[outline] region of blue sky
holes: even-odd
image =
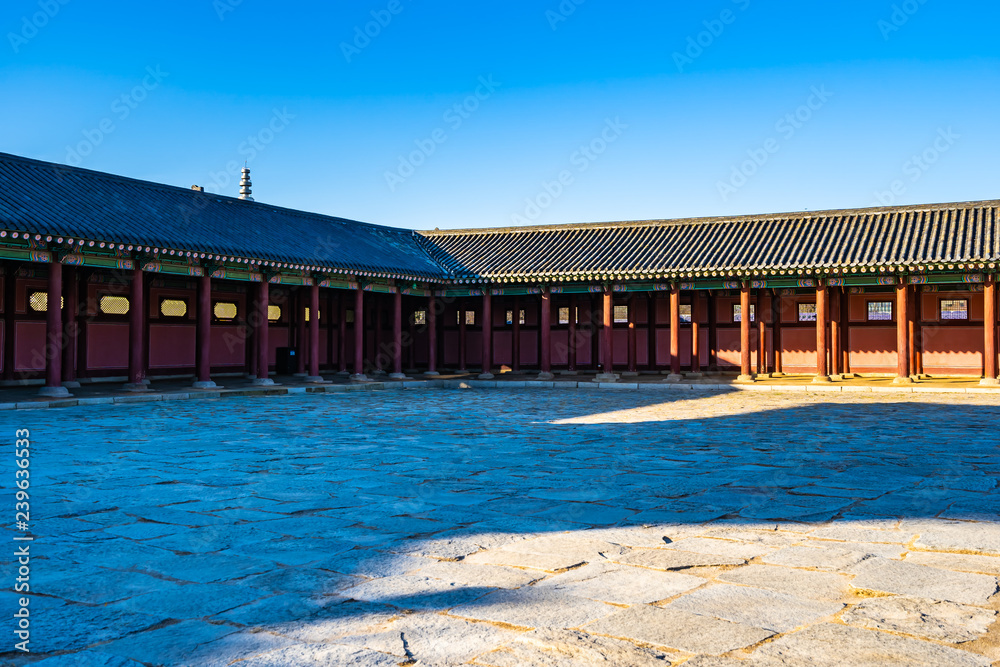
[[[804,8],[760,0],[715,0],[700,3],[575,1],[435,3],[405,0],[266,3],[259,0],[180,0],[169,3],[115,3],[74,0],[7,0],[0,11],[0,151],[183,186],[197,184],[235,197],[239,167],[249,158],[257,201],[385,224],[424,229],[703,216],[998,198],[1000,141],[996,120],[1000,99],[999,5],[976,2],[847,0]]]

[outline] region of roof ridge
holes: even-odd
[[[441,236],[520,233],[628,228],[635,227],[660,227],[741,222],[763,222],[779,220],[803,220],[815,218],[845,217],[849,216],[921,211],[925,212],[947,210],[1000,207],[1000,200],[975,200],[963,202],[948,202],[933,204],[920,204],[839,209],[728,216],[708,216],[687,218],[577,223],[561,223],[557,224],[436,230],[416,230],[417,234],[430,238]]]

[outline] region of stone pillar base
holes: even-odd
[[[80,388],[81,386],[80,382],[75,380],[68,380],[61,383],[62,386],[68,389],[73,389]]]
[[[393,373],[389,375],[389,378],[393,380],[403,380],[410,379],[403,373]]]
[[[924,373],[916,375],[917,378],[921,380],[928,380],[932,379],[931,375]]]
[[[328,383],[323,377],[319,376],[306,376],[303,380],[308,383]]]
[[[252,383],[255,386],[274,386],[275,384],[274,380],[269,378],[255,378]]]
[[[817,384],[829,384],[833,382],[832,378],[828,375],[817,375],[813,378],[812,383]]]
[[[671,383],[679,383],[684,379],[683,376],[679,374],[671,373],[664,380],[664,382]]]
[[[759,379],[769,379],[773,376],[769,373],[758,373],[760,374],[756,374],[756,378]]]
[[[996,378],[985,378],[980,381],[980,386],[1000,386],[1000,381]]]
[[[136,393],[148,392],[150,389],[146,384],[142,383],[126,383],[123,387],[125,391]]]
[[[369,378],[364,374],[352,374],[349,379],[353,382],[364,382],[369,381]]]
[[[755,382],[755,377],[752,375],[739,375],[736,380],[737,383],[751,383]]]
[[[910,377],[897,377],[893,379],[893,385],[905,385],[914,384],[914,380]]]
[[[209,380],[210,381],[195,381],[192,386],[192,388],[197,389],[212,389],[217,388],[217,384],[213,381]]]
[[[787,375],[783,372],[774,372],[770,374],[771,379],[772,378],[782,378],[786,376]]]
[[[477,379],[484,380],[491,380],[495,379],[495,378],[494,374],[487,372],[483,372],[477,376]]]
[[[604,383],[615,383],[618,379],[618,375],[611,373],[602,373],[597,375],[594,379],[595,382]]]
[[[70,397],[71,395],[67,388],[63,386],[54,387],[44,386],[40,390],[38,395],[43,397],[52,398],[63,398]]]
[[[554,375],[549,372],[540,372],[536,379],[540,381],[550,381],[554,380]]]
[[[440,375],[437,371],[428,371],[422,374],[425,376],[432,377],[436,377]]]

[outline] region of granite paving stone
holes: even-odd
[[[996,639],[997,579],[1000,574],[1000,453],[987,425],[1000,421],[1000,394],[913,394],[699,391],[552,391],[512,386],[506,389],[362,391],[100,405],[1,413],[8,430],[28,426],[32,433],[32,554],[33,656],[14,655],[0,646],[0,664],[126,666],[183,664],[294,667],[313,665],[668,665],[769,667],[779,665],[987,665],[1000,658]],[[10,554],[0,554],[5,570],[17,563]],[[6,609],[17,597],[9,591],[1,595]]]

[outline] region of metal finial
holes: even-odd
[[[242,174],[240,185],[240,199],[250,201],[254,201],[251,188],[252,184],[250,177],[250,169],[246,166],[241,170]]]

